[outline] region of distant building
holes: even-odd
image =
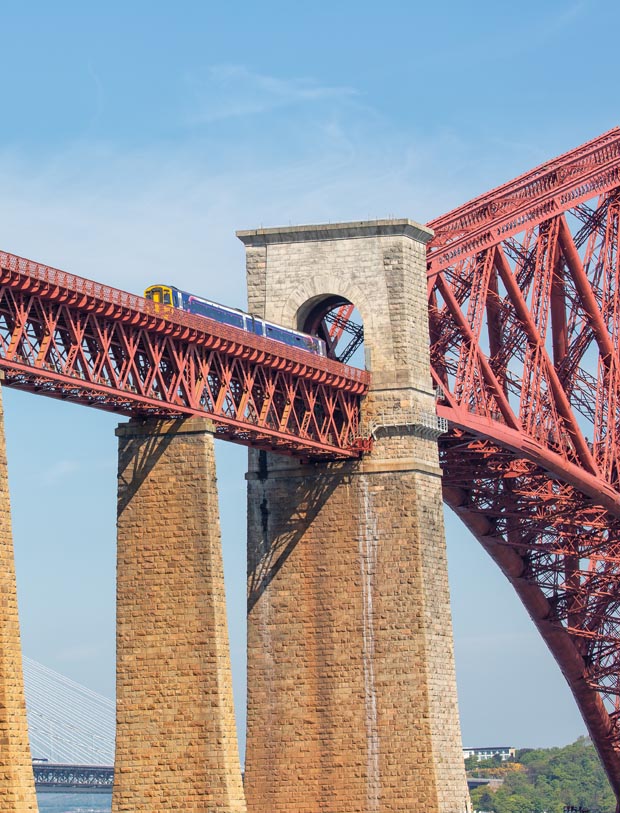
[[[503,762],[511,758],[514,758],[516,754],[516,749],[511,747],[503,746],[498,746],[496,747],[463,748],[463,755],[464,759],[474,756],[480,761],[491,759],[498,754]]]

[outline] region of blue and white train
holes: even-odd
[[[170,305],[190,313],[206,317],[221,323],[228,324],[254,334],[282,342],[287,345],[300,348],[320,356],[326,357],[326,345],[322,339],[269,322],[239,310],[230,308],[193,295],[171,286],[157,284],[148,287],[144,292],[145,298],[149,299],[156,303]]]

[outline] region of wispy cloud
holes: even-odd
[[[401,135],[378,116],[369,116],[351,87],[322,85],[302,79],[282,80],[253,73],[239,66],[211,67],[211,85],[219,87],[220,97],[209,106],[200,108],[206,116],[240,115],[242,110],[267,110],[270,106],[326,104],[308,114],[292,107],[276,122],[267,115],[262,140],[257,140],[254,127],[232,126],[227,138],[179,138],[172,144],[151,144],[143,149],[83,140],[51,155],[33,157],[14,148],[0,151],[0,248],[136,293],[154,282],[169,282],[239,308],[245,305],[245,276],[243,248],[233,235],[236,229],[306,223],[379,218],[391,216],[408,217],[424,222],[483,190],[472,155],[484,154],[484,145],[457,142],[445,133]],[[224,93],[227,85],[244,93]],[[510,167],[501,166],[505,178],[510,177]]]
[[[245,303],[243,246],[234,238],[235,229],[313,222],[384,217],[392,213],[422,220],[451,207],[442,200],[449,192],[455,203],[464,198],[455,184],[441,188],[434,181],[433,160],[426,149],[424,165],[412,161],[401,145],[369,144],[362,133],[325,117],[325,127],[317,126],[311,143],[288,144],[288,154],[260,158],[260,149],[242,141],[239,147],[243,160],[219,153],[220,166],[214,166],[208,151],[189,147],[167,154],[164,149],[121,153],[94,145],[80,145],[46,162],[25,162],[13,154],[0,153],[0,176],[3,180],[3,192],[0,196],[0,248],[130,291],[139,291],[156,281],[168,281],[238,307]]]
[[[526,54],[536,54],[536,58],[542,55],[541,48],[552,44],[556,47],[566,38],[569,29],[582,25],[587,14],[592,10],[593,0],[576,0],[571,3],[540,4],[534,26],[530,15],[515,12],[510,24],[510,36],[490,38],[486,29],[473,35],[478,38],[476,48],[472,48],[472,39],[466,38],[460,52],[453,51],[451,55],[452,61],[456,57],[466,60],[470,68],[476,65],[484,65],[487,69],[490,63],[500,63],[505,66],[517,59],[523,59]],[[498,5],[496,15],[501,16],[502,26],[506,26],[504,8]]]
[[[55,485],[63,481],[79,472],[81,467],[80,463],[76,460],[70,460],[59,460],[54,463],[47,469],[42,471],[40,476],[43,483],[47,485]]]
[[[591,0],[575,0],[577,1],[562,8],[559,14],[555,17],[554,24],[555,28],[561,28],[565,26],[570,25],[581,18],[592,5]]]
[[[90,645],[78,646],[60,647],[58,654],[58,660],[70,663],[87,663],[93,661],[102,654],[107,654],[107,649],[103,645],[91,644]]]
[[[205,75],[187,77],[193,93],[193,107],[189,116],[190,124],[205,123],[231,118],[263,114],[279,108],[333,101],[350,101],[358,97],[358,91],[348,86],[332,86],[322,85],[309,78],[282,78],[254,72],[241,65],[215,65],[208,68]]]

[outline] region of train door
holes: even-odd
[[[151,300],[156,303],[163,303],[163,292],[162,287],[156,286],[150,286],[145,292],[145,297]]]

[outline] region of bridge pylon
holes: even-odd
[[[427,813],[464,813],[469,807],[458,716],[437,440],[440,430],[430,376],[425,247],[433,232],[406,219],[238,232],[246,248],[250,311],[278,323],[301,329],[317,322],[329,303],[353,303],[363,318],[366,360],[372,376],[371,390],[362,407],[365,432],[374,436],[374,451],[357,462],[303,462],[257,450],[249,451],[248,493],[248,718],[245,787],[249,813],[381,813],[423,810]]]
[[[244,813],[245,808],[234,716],[213,441],[213,425],[202,417],[175,421],[152,418],[145,421],[134,419],[118,427],[119,449],[117,613],[117,723],[115,773],[112,808],[115,813],[160,813],[164,811]]]
[[[0,388],[0,624],[0,813],[8,813],[38,811],[29,743],[24,690],[21,645],[19,625],[9,492],[4,429],[4,415]]]

